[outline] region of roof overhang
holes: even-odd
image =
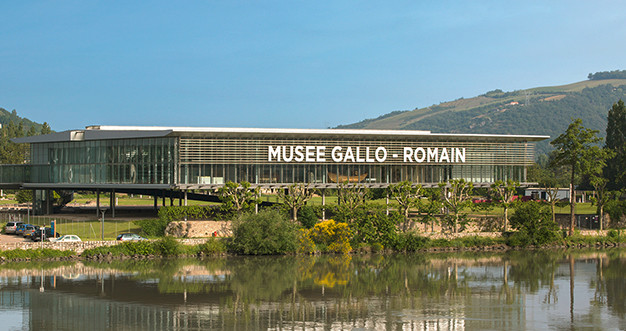
[[[137,131],[153,131],[170,130],[172,135],[179,136],[254,137],[274,137],[283,136],[309,138],[313,137],[326,138],[340,137],[344,138],[357,137],[375,137],[385,139],[446,139],[469,140],[499,140],[522,141],[538,141],[549,139],[551,136],[541,135],[513,135],[491,134],[453,134],[435,133],[425,130],[381,130],[359,129],[304,129],[282,128],[226,128],[204,127],[183,127],[135,126],[112,126],[94,125],[86,127],[85,132],[92,131],[109,131],[114,132]]]
[[[538,141],[549,139],[551,136],[539,135],[513,135],[491,134],[453,134],[433,133],[429,131],[415,130],[376,130],[354,129],[295,129],[267,128],[229,128],[195,127],[117,126],[104,126],[94,125],[82,130],[72,130],[36,136],[15,138],[11,141],[18,143],[35,143],[125,139],[142,138],[152,138],[170,136],[228,137],[265,138],[276,138],[309,139],[313,138],[324,139],[345,139],[364,138],[386,140],[440,140],[444,139],[458,141]]]
[[[16,138],[12,139],[13,142],[18,143],[36,143],[59,142],[79,141],[100,140],[124,139],[143,138],[149,138],[164,137],[172,133],[172,130],[144,130],[140,131],[136,130],[109,130],[105,131],[95,130],[71,130],[61,132],[35,136]]]

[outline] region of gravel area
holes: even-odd
[[[0,243],[6,243],[25,242],[30,242],[30,240],[18,235],[8,234],[0,234]]]

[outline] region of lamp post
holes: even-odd
[[[43,244],[45,233],[45,228],[43,225],[41,228],[40,226],[41,237],[40,239],[41,243],[41,245],[40,243],[42,250],[43,248]]]
[[[104,207],[103,209],[101,209],[102,214],[101,223],[101,240],[104,241],[104,218],[106,210]]]

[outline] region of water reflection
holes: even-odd
[[[88,262],[5,263],[0,265],[0,317],[10,316],[9,328],[70,330],[83,329],[181,329],[186,330],[226,329],[235,330],[298,329],[342,330],[349,329],[579,329],[626,329],[626,249],[613,250],[485,253],[433,254],[377,256],[243,257],[204,259],[139,260],[112,261],[108,263]]]

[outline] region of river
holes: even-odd
[[[225,258],[59,262],[14,262],[0,264],[0,329],[7,330],[378,330],[558,330],[569,329],[626,330],[626,248],[596,250],[513,251],[497,253],[476,252],[396,255],[290,257],[231,257]]]

